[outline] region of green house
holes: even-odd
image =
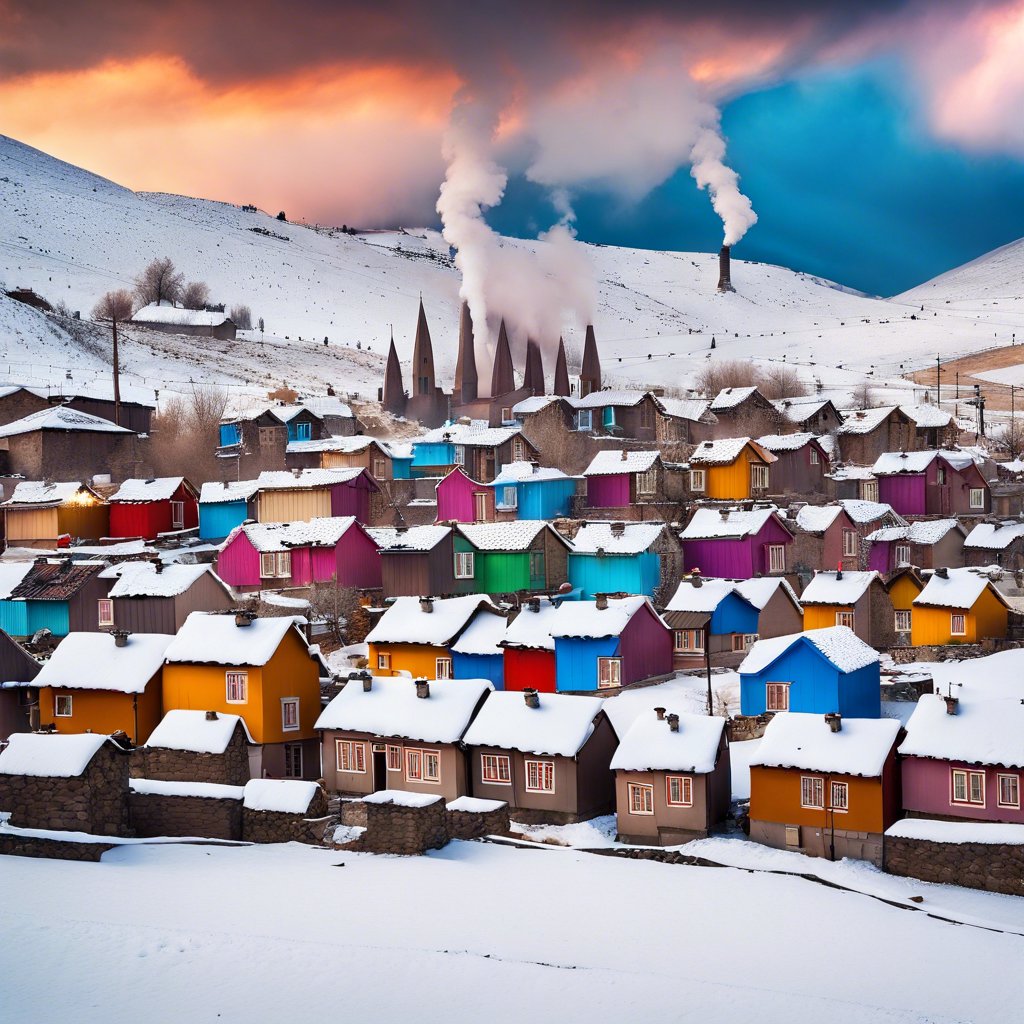
[[[471,580],[474,592],[493,594],[552,591],[567,581],[567,558],[571,544],[545,521],[533,520],[517,520],[509,522],[462,524],[456,527],[454,542],[455,575],[457,582],[466,583]]]

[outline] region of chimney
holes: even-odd
[[[293,477],[297,479],[301,477],[302,473],[302,469],[299,467],[294,467],[292,470]]]
[[[620,537],[624,535],[625,529],[625,523],[621,521],[611,522],[610,531],[612,536]]]
[[[946,713],[949,715],[956,715],[959,702],[959,698],[948,694],[947,696],[943,697],[946,707]]]
[[[427,699],[430,695],[429,683],[425,677],[420,677],[415,680],[415,685],[416,697],[422,699]]]
[[[608,607],[608,597],[607,593],[599,593],[595,595],[595,607],[599,610],[606,610]]]
[[[162,574],[164,570],[165,566],[161,560],[157,559],[154,563],[154,570],[157,575]]]
[[[358,680],[362,681],[363,692],[371,692],[372,688],[373,678],[371,674],[367,669],[362,670],[349,673],[348,679],[349,683]]]
[[[249,627],[257,616],[254,612],[243,610],[236,610],[234,614],[235,622],[236,627]]]
[[[207,710],[205,713],[205,721],[217,721],[219,717],[217,711],[213,710]]]
[[[935,569],[935,575],[939,578],[944,580],[948,580],[949,576],[948,568],[943,567]]]
[[[703,581],[699,571],[694,571],[689,578],[692,585],[696,588],[702,587]]]
[[[538,690],[531,688],[527,688],[523,690],[524,701],[527,707],[533,709],[538,709],[540,705]]]
[[[628,456],[626,450],[622,450],[620,454],[621,461],[627,461]]]
[[[422,613],[428,614],[433,612],[433,599],[427,595],[419,598],[419,606]]]
[[[672,732],[679,732],[679,715],[673,713],[666,716],[669,727]]]
[[[539,613],[540,609],[540,597],[533,597],[528,601],[527,606],[528,610],[535,613]]]
[[[723,244],[719,254],[719,261],[720,275],[717,289],[719,293],[730,292],[736,292],[731,282],[731,251],[729,246]]]
[[[130,631],[121,629],[111,630],[111,635],[114,637],[115,647],[122,648],[127,646],[128,637],[131,635]]]
[[[654,710],[658,721],[662,721],[665,719],[665,715],[666,709],[663,707],[655,707]]]
[[[719,508],[719,514],[723,520],[727,520],[729,515],[730,510],[726,508]]]
[[[841,581],[843,578],[843,573],[841,567],[837,569],[836,576],[836,581]]]
[[[832,733],[839,733],[842,728],[842,717],[840,713],[835,712],[825,714],[824,718]]]

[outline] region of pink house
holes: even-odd
[[[703,576],[745,580],[759,575],[781,575],[789,571],[789,550],[794,536],[779,515],[775,506],[748,510],[723,508],[698,508],[680,536],[683,550],[684,572],[699,570]]]
[[[307,587],[314,583],[336,580],[339,585],[361,589],[377,589],[382,585],[380,552],[376,543],[353,516],[343,517],[315,518],[308,522],[282,523],[245,523],[233,530],[222,546],[217,561],[217,571],[223,580],[238,590],[279,589]]]
[[[495,520],[495,493],[493,488],[470,478],[461,467],[455,466],[436,484],[437,510],[437,523],[455,522],[464,523],[492,522]]]

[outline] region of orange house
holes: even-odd
[[[741,437],[704,441],[692,453],[689,464],[689,489],[695,495],[711,499],[740,500],[766,496],[769,490],[771,464],[777,461],[776,457],[749,437]]]
[[[937,568],[912,604],[911,645],[915,646],[977,643],[986,638],[1003,638],[1007,636],[1009,605],[984,572],[968,568],[954,569]]]
[[[313,727],[320,712],[320,662],[291,616],[257,618],[249,613],[224,614],[192,612],[167,648],[163,677],[163,710],[212,710],[242,717],[255,743],[261,746],[259,769],[253,776],[316,779],[320,777],[319,743]]]
[[[905,645],[910,644],[913,616],[913,603],[924,588],[924,583],[916,569],[908,566],[901,569],[887,579],[885,585],[894,609],[894,626],[898,644]]]
[[[145,743],[162,717],[162,669],[166,649],[173,638],[166,634],[131,634],[120,632],[71,632],[63,639],[31,684],[39,688],[39,725],[59,733],[93,733],[106,735],[122,731],[137,745]]]
[[[751,764],[750,838],[769,846],[832,859],[851,857],[869,860],[881,867],[884,831],[901,815],[899,776],[895,750],[902,729],[894,719],[843,719],[839,714],[816,715],[782,711],[771,720]]]

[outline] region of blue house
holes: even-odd
[[[767,712],[790,711],[822,715],[835,712],[850,718],[881,718],[879,654],[845,626],[832,626],[759,641],[754,644],[739,670],[742,715],[759,715]]]
[[[672,540],[663,523],[591,522],[581,527],[573,538],[573,547],[568,556],[568,580],[574,588],[578,588],[582,598],[591,598],[600,593],[624,593],[652,597],[660,582],[661,571],[660,554]]]
[[[204,540],[222,540],[247,519],[256,519],[255,500],[258,488],[257,481],[208,482],[202,485],[198,508],[199,512],[199,537]]]
[[[714,664],[735,666],[758,638],[759,609],[741,593],[734,581],[719,579],[704,579],[698,574],[691,574],[682,580],[666,607],[663,617],[673,632],[675,667],[685,667],[703,663],[709,651]]]
[[[94,562],[51,561],[41,557],[32,563],[6,566],[0,576],[0,627],[12,636],[27,637],[45,628],[55,637],[63,637],[72,631],[93,631],[112,622],[112,609],[103,607],[113,581],[102,575],[104,563]],[[104,618],[104,610],[111,618],[108,623]]]
[[[506,465],[490,484],[495,490],[495,506],[497,511],[515,511],[517,518],[528,520],[549,520],[570,515],[572,499],[576,492],[576,480],[557,469],[540,467],[531,462],[513,462]]]
[[[504,649],[497,645],[504,637],[507,626],[506,616],[499,614],[488,614],[478,613],[450,648],[453,678],[460,679],[484,679],[490,681],[495,689],[504,689]]]
[[[423,440],[412,443],[412,458],[410,464],[410,477],[421,477],[442,476],[452,467],[456,464],[455,444],[441,440]]]

